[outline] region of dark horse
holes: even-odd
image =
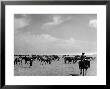
[[[68,64],[72,62],[73,58],[74,57],[64,57],[64,61],[65,65],[67,62]]]
[[[26,57],[22,57],[22,60],[25,60],[25,64],[28,64],[29,61],[30,66],[32,66],[33,60],[33,58],[32,57],[28,57],[24,56]]]
[[[73,63],[74,65],[77,61],[78,59],[79,61],[79,56],[77,55],[74,57],[64,57],[64,61],[66,65],[67,62],[68,64]]]
[[[19,65],[17,64],[21,65],[22,64],[22,60],[19,56],[19,58],[15,58],[14,63],[14,65]]]
[[[79,64],[80,74],[83,74],[83,76],[86,75],[87,69],[90,68],[90,61],[88,60],[81,60],[83,61],[79,61]]]
[[[86,53],[82,53],[81,57],[78,59],[80,59],[79,64],[80,74],[83,74],[83,76],[86,75],[87,69],[90,68],[90,61],[92,60],[89,60],[94,58],[90,57],[86,57],[84,54]]]

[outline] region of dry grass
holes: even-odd
[[[33,65],[30,69],[29,66],[29,65],[22,64],[24,65],[21,66],[15,66],[14,69],[14,75],[17,76],[68,76],[75,75],[73,76],[81,74],[80,73],[80,72],[79,68],[78,63],[72,64],[64,64],[64,62],[62,58],[61,57],[59,61],[52,62],[51,64],[43,65],[39,65],[41,64],[37,61],[35,61],[34,60]],[[96,60],[97,59],[93,60],[89,63],[92,63],[90,64],[90,68],[87,70],[87,74],[85,75],[90,76],[96,76],[96,70],[97,72],[96,68],[97,70],[96,66],[97,64]]]

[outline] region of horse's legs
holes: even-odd
[[[69,60],[68,59],[68,64],[70,64]]]
[[[85,76],[87,73],[87,69],[85,69]]]
[[[87,69],[83,69],[83,76],[85,76],[87,72]]]
[[[30,61],[30,66],[32,66],[32,61]]]
[[[80,76],[82,73],[82,67],[80,70]]]
[[[51,64],[50,60],[49,59],[49,64]]]
[[[87,69],[85,69],[85,74],[86,76]]]
[[[15,66],[17,64],[15,59],[14,64]]]
[[[65,59],[65,63],[66,65],[66,61]]]
[[[84,75],[84,68],[83,70],[83,77]]]
[[[25,61],[25,65],[27,63],[26,59]]]
[[[17,65],[17,61],[15,61],[16,66]]]
[[[28,63],[26,59],[25,62],[26,65]]]
[[[22,59],[21,61],[21,66],[22,64]]]

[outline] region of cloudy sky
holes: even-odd
[[[15,54],[78,54],[82,52],[89,53],[96,53],[97,49],[97,15],[95,14],[15,14],[14,19],[14,50]]]

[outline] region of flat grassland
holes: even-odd
[[[77,61],[74,65],[73,63],[69,64],[65,64],[64,61],[64,60],[61,56],[60,54],[60,57],[59,61],[55,61],[50,64],[48,64],[40,65],[40,64],[39,62],[35,60],[34,62],[33,60],[33,64],[29,69],[29,65],[24,63],[24,60],[22,65],[15,65],[14,68],[14,75],[17,76],[72,76],[70,75],[77,76],[82,76],[78,74],[80,74],[80,72],[78,63]],[[93,59],[95,60],[90,61],[90,68],[88,68],[86,75],[87,76],[96,76],[97,74],[96,75],[97,69],[97,58]]]

